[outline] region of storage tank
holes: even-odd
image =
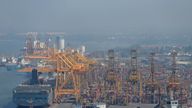
[[[63,38],[63,36],[59,36],[57,37],[56,38],[56,48],[59,50],[63,51],[65,47],[64,43],[65,44],[64,36]]]
[[[81,47],[80,51],[83,56],[85,53],[86,47],[85,46],[81,46]]]

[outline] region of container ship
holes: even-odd
[[[33,69],[32,72],[32,78],[30,80],[18,85],[17,87],[13,89],[13,101],[16,105],[21,106],[29,107],[44,106],[50,106],[52,104],[53,100],[53,85],[46,83],[51,81],[46,81],[43,79],[39,79],[38,77],[38,73],[36,69]]]

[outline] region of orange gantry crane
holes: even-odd
[[[154,105],[155,101],[155,90],[159,90],[159,96],[160,94],[160,86],[158,82],[155,77],[155,66],[154,59],[155,53],[151,53],[150,55],[151,63],[150,69],[151,67],[150,71],[150,75],[148,79],[148,80],[145,81],[146,87],[150,90],[146,90],[146,92],[149,92],[151,98],[152,95],[152,98],[149,99],[150,103],[153,103]]]
[[[168,79],[167,92],[168,96],[172,99],[176,99],[177,95],[178,96],[180,88],[180,82],[176,72],[177,71],[176,60],[177,53],[174,49],[171,54],[172,56],[172,72],[169,78]]]
[[[27,52],[25,56],[26,59],[37,60],[37,61],[40,60],[44,62],[45,62],[46,65],[42,67],[35,67],[38,71],[39,72],[45,73],[46,72],[55,72],[56,74],[56,82],[54,92],[54,98],[56,102],[59,102],[60,97],[61,97],[66,94],[72,94],[76,96],[77,101],[79,101],[80,93],[80,75],[85,73],[89,71],[90,67],[89,69],[90,65],[97,63],[95,61],[91,60],[77,52],[74,53],[72,50],[70,51],[59,52],[57,49],[47,47],[47,49],[39,49],[37,50],[33,49],[30,45],[32,44],[28,44],[31,51],[26,50],[28,51]],[[18,70],[20,72],[31,72],[33,68],[34,67],[28,67]],[[68,85],[70,80],[72,83],[71,87],[69,88],[65,87],[67,83]]]
[[[132,102],[135,97],[140,101],[138,102],[141,102],[142,92],[143,94],[142,88],[143,84],[142,86],[142,77],[140,72],[138,72],[137,65],[137,51],[136,49],[132,49],[131,52],[131,72],[129,76],[129,80],[128,81],[130,85],[127,85],[132,88],[133,94],[130,94],[131,98],[131,100]]]
[[[116,104],[117,102],[117,98],[121,95],[122,89],[122,81],[121,77],[117,71],[116,68],[115,58],[115,54],[113,49],[110,49],[108,52],[108,64],[107,71],[106,73],[104,87],[105,85],[105,101],[110,104]]]

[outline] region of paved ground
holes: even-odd
[[[112,105],[114,106],[109,106],[109,108],[138,108],[136,107],[145,108],[154,108],[155,104],[129,104],[126,106],[118,106]]]
[[[126,106],[124,106],[110,105],[109,108],[138,108],[136,107],[140,106],[140,108],[154,108],[155,104],[140,104],[142,105],[138,104],[130,104]],[[56,104],[51,106],[50,108],[73,108],[72,105],[73,104],[68,103],[64,103],[62,104],[58,104],[60,105]]]
[[[72,108],[72,104],[70,103],[63,103],[61,104],[55,104],[50,107],[51,108]]]

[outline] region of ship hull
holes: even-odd
[[[44,86],[40,85],[36,85],[36,87],[29,87],[32,85],[24,87],[22,87],[14,89],[13,94],[13,102],[19,106],[34,106],[32,107],[41,106],[48,106],[52,104],[53,97],[53,93],[51,89],[51,86],[50,88],[46,87],[44,89]],[[42,87],[37,87],[37,86],[41,86]],[[26,88],[27,87],[29,88]]]
[[[7,69],[7,71],[10,71],[18,69],[17,68],[17,64],[10,63],[6,63],[8,64],[5,64],[5,66]]]

